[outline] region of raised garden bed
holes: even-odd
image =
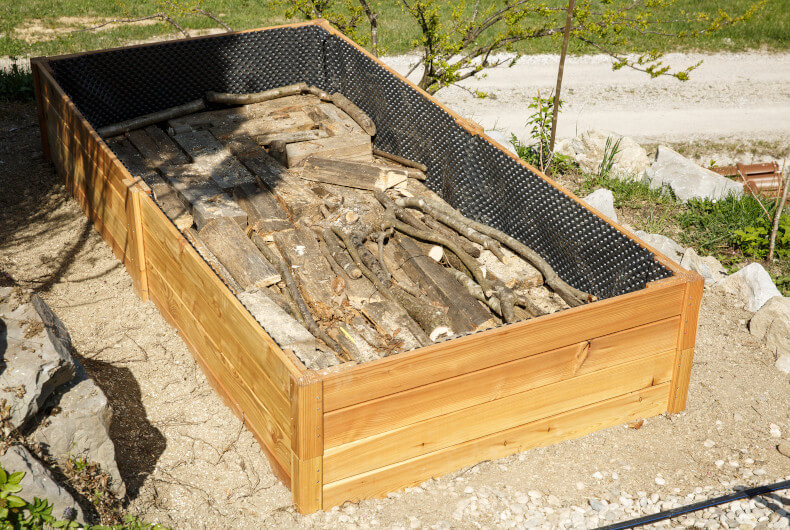
[[[58,57],[32,60],[44,147],[70,191],[133,278],[139,296],[151,299],[181,334],[216,390],[254,433],[279,476],[290,486],[299,509],[306,513],[358,499],[379,496],[471,464],[588,433],[598,429],[685,407],[703,280],[668,260],[487,138],[478,126],[454,114],[324,23],[318,22]],[[290,350],[282,350],[259,323],[167,215],[143,180],[128,170],[96,131],[111,124],[200,99],[209,91],[240,93],[256,92],[301,82],[346,96],[375,122],[374,147],[426,165],[427,186],[467,217],[486,223],[537,250],[567,283],[598,298],[591,303],[362,363],[346,362],[328,369],[310,370]]]

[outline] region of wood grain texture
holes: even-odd
[[[326,413],[323,423],[328,436],[332,436],[332,445],[340,445],[454,411],[568,379],[576,375],[583,375],[658,353],[673,351],[678,330],[679,316],[651,324],[520,359],[426,385]],[[579,352],[586,352],[583,363],[578,363]]]
[[[699,315],[704,287],[704,279],[696,273],[690,273],[689,277],[690,281],[686,286],[685,296],[680,328],[678,336],[677,353],[674,365],[672,384],[669,397],[668,411],[674,413],[685,409],[691,374]]]
[[[324,405],[327,412],[495,365],[577,343],[679,315],[686,285],[677,279],[669,279],[647,290],[628,294],[468,336],[325,374],[324,383]]]
[[[579,437],[604,428],[659,414],[666,410],[666,396],[669,384],[664,383],[547,418],[542,419],[414,458],[334,482],[325,481],[323,500],[324,509],[341,504],[345,501],[357,501],[362,499],[381,497],[392,491],[419,484],[432,477],[436,477],[484,460],[492,460],[529,449]]]
[[[294,455],[292,457],[291,474],[292,478],[291,485],[292,496],[294,503],[301,514],[307,514],[316,512],[323,508],[323,479],[322,475],[323,469],[323,461],[321,456],[304,459],[300,459]]]
[[[405,460],[529,422],[548,417],[573,409],[666,382],[671,379],[674,352],[670,351],[613,367],[473,406],[342,445],[337,446],[337,434],[327,427],[324,454],[324,475],[326,483]]]

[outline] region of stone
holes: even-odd
[[[768,272],[759,263],[752,263],[716,284],[717,288],[727,293],[735,295],[745,306],[748,311],[755,312],[762,308],[768,300],[781,294],[774,284]]]
[[[614,200],[613,193],[609,190],[604,188],[600,188],[582,199],[585,202],[615,222],[618,222],[618,218],[614,206]]]
[[[588,501],[590,505],[590,506],[594,511],[599,512],[603,511],[606,507],[601,501],[597,499],[592,498]]]
[[[81,365],[75,361],[76,376],[72,382],[60,389],[52,396],[51,401],[56,407],[57,412],[53,412],[31,435],[32,440],[40,444],[43,450],[50,456],[60,461],[76,458],[82,458],[89,462],[97,464],[111,477],[109,489],[120,498],[125,497],[125,485],[120,475],[115,458],[115,448],[108,431],[112,420],[112,412],[105,394],[85,372]]]
[[[779,358],[790,355],[790,297],[775,296],[767,301],[752,318],[749,324],[751,334],[763,340],[769,350]]]
[[[60,519],[64,518],[65,510],[73,511],[73,520],[84,522],[84,516],[82,510],[71,494],[58,484],[50,471],[34,456],[24,447],[20,445],[14,445],[9,448],[4,455],[0,456],[0,463],[9,475],[14,472],[24,472],[25,474],[20,483],[22,490],[19,494],[25,500],[32,502],[34,498],[45,499],[53,506],[52,515]]]
[[[618,152],[614,158],[610,176],[623,180],[631,180],[638,179],[645,171],[649,167],[650,163],[646,150],[631,138],[622,136],[610,131],[598,130],[589,130],[574,138],[560,141],[555,145],[555,152],[562,155],[569,156],[579,164],[581,170],[587,173],[598,174],[602,162],[607,139],[612,137],[612,144],[620,138]]]
[[[671,149],[664,146],[659,146],[655,160],[650,167],[645,170],[642,180],[654,190],[665,186],[671,189],[680,201],[685,202],[691,199],[709,199],[715,201],[723,199],[730,195],[737,197],[743,196],[743,185],[700,166]]]
[[[484,130],[485,134],[498,143],[502,145],[506,149],[514,154],[517,154],[514,147],[510,136],[504,132],[497,130]]]
[[[781,372],[790,374],[790,355],[782,355],[775,361],[775,367]]]
[[[706,284],[713,284],[721,280],[726,277],[726,270],[720,262],[713,256],[707,256],[703,257],[699,256],[693,248],[687,248],[684,252],[680,262],[681,267],[694,271],[703,276]]]
[[[779,453],[789,458],[790,458],[790,440],[783,440],[778,444],[777,449]]]
[[[640,230],[638,230],[634,234],[658,251],[674,261],[679,262],[686,249],[670,238],[659,234],[650,234]]]
[[[29,423],[49,396],[59,387],[72,379],[75,374],[74,360],[71,355],[71,342],[64,325],[38,296],[34,295],[29,303],[24,303],[11,310],[10,299],[0,303],[0,351],[4,350],[0,359],[0,402],[5,401],[10,408],[9,425],[18,430]]]

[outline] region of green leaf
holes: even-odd
[[[14,484],[18,484],[25,475],[25,472],[21,471],[19,471],[11,474],[8,478],[8,483]]]
[[[22,487],[18,484],[9,482],[9,483],[4,486],[4,490],[11,493],[15,493],[21,491]]]
[[[27,506],[27,502],[21,498],[17,496],[13,495],[9,495],[6,500],[9,508],[19,508]]]
[[[2,485],[6,483],[8,479],[7,473],[6,473],[5,469],[0,466],[0,485]]]

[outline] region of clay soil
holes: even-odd
[[[129,276],[71,199],[41,151],[34,105],[2,104],[0,108],[0,275],[4,284],[14,283],[39,293],[69,327],[78,357],[106,393],[115,412],[111,432],[129,495],[129,512],[173,528],[352,527],[384,526],[425,527],[494,527],[503,523],[501,510],[482,511],[474,518],[452,518],[460,498],[471,491],[492,491],[507,506],[532,489],[558,498],[561,505],[583,505],[588,497],[607,497],[621,491],[685,494],[709,485],[723,492],[736,486],[775,482],[790,473],[790,459],[775,450],[780,438],[770,436],[770,424],[777,424],[784,438],[790,437],[790,377],[773,368],[773,356],[748,334],[746,322],[751,315],[720,294],[705,290],[687,412],[648,419],[640,429],[618,426],[581,438],[475,466],[380,500],[372,500],[303,518],[291,508],[290,492],[276,479],[255,440],[214,393],[175,330],[165,322],[151,302],[143,303],[135,296]]]

